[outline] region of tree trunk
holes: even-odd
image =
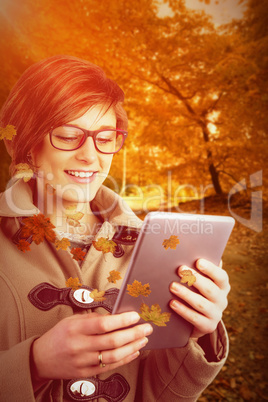
[[[210,150],[207,150],[207,157],[209,164],[209,170],[214,188],[215,192],[219,195],[223,194],[223,193],[219,180],[219,174],[213,162],[212,158],[212,154]],[[202,125],[202,129],[204,141],[208,143],[210,141],[209,136],[208,130],[206,124]]]
[[[216,194],[220,194],[219,195],[223,194],[223,193],[219,180],[219,175],[212,161],[209,165],[209,170],[212,180],[212,181]]]

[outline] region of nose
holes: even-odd
[[[95,147],[93,139],[90,137],[88,137],[82,146],[75,151],[76,153],[76,158],[81,161],[83,161],[87,163],[94,163],[97,158],[97,151]]]

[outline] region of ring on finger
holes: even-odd
[[[105,367],[105,365],[102,360],[102,352],[100,351],[98,356],[99,364],[101,368]]]

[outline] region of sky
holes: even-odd
[[[246,5],[240,4],[239,0],[211,0],[209,4],[205,4],[205,1],[195,0],[185,0],[186,6],[189,8],[196,10],[202,10],[211,15],[215,24],[218,25],[229,23],[232,19],[237,18],[239,19],[243,17],[243,11]],[[160,12],[159,14],[163,16],[168,15],[169,11],[167,4],[163,4],[160,8]]]

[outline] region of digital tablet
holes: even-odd
[[[148,337],[149,341],[143,349],[155,349],[181,347],[186,345],[193,329],[192,325],[174,312],[169,306],[170,300],[176,298],[169,290],[170,284],[174,281],[181,282],[180,278],[177,274],[177,268],[183,264],[193,268],[197,259],[202,258],[209,260],[218,266],[235,222],[232,217],[162,212],[150,212],[146,217],[133,250],[132,256],[118,296],[112,314],[130,311],[137,311],[141,316],[140,323],[150,322],[154,329],[153,333]],[[195,291],[194,285],[190,288]]]

